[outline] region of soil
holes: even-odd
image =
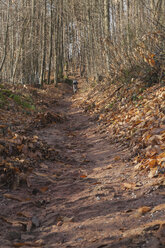
[[[142,172],[136,171],[131,161],[131,155],[128,148],[119,143],[110,143],[109,138],[109,134],[106,129],[101,130],[99,124],[93,117],[86,114],[78,105],[76,97],[70,92],[62,96],[60,100],[55,102],[51,109],[51,112],[58,113],[63,113],[65,120],[60,123],[54,123],[39,130],[35,129],[33,133],[49,144],[58,153],[58,158],[54,161],[46,160],[39,165],[28,178],[28,185],[23,186],[15,190],[3,189],[0,190],[0,247],[4,248],[11,247],[23,247],[66,248],[78,247],[85,248],[100,248],[104,247],[119,248],[132,248],[151,247],[149,248],[165,247],[165,203],[164,184],[161,178],[149,178]],[[10,197],[6,194],[12,194],[13,198]]]

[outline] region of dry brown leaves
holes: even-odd
[[[30,122],[29,128],[42,128],[48,125],[48,124],[52,124],[61,123],[66,119],[66,117],[60,114],[48,112],[45,113],[39,113],[34,120],[32,120],[31,124]]]
[[[1,159],[0,166],[0,185],[8,185],[12,188],[17,188],[20,184],[24,184],[28,185],[28,177],[38,163],[46,159],[50,160],[54,160],[58,157],[58,153],[52,148],[51,148],[46,144],[40,140],[38,136],[34,136],[28,137],[24,135],[24,136],[14,133],[12,137],[1,138],[0,143],[1,143],[0,150],[0,155]]]
[[[149,172],[149,178],[155,177],[159,175],[165,175],[165,88],[158,85],[142,90],[142,86],[139,81],[133,86],[124,86],[118,89],[115,85],[108,87],[104,84],[100,86],[95,87],[95,91],[89,90],[85,100],[82,104],[85,110],[90,112],[99,117],[99,122],[104,124],[103,127],[108,129],[110,139],[117,142],[121,142],[130,147],[134,160],[135,168],[136,170],[145,169]]]
[[[7,98],[3,108],[1,109],[0,124],[0,186],[5,186],[6,185],[15,190],[19,185],[28,185],[28,177],[39,163],[45,159],[54,161],[58,157],[58,153],[44,142],[41,141],[39,137],[33,135],[34,128],[45,127],[46,125],[63,121],[65,117],[63,115],[47,111],[49,105],[51,106],[54,101],[54,97],[61,96],[59,91],[53,86],[43,89],[35,89],[30,86],[26,86],[16,85],[12,86],[7,84],[2,87],[8,92],[8,89],[15,94],[24,95],[29,98],[33,98],[33,103],[34,101],[37,109],[42,109],[42,113],[38,113],[33,111],[27,114],[21,106],[17,106],[16,102],[14,102],[11,98]]]

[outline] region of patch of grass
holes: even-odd
[[[2,110],[5,106],[6,109],[10,108],[11,101],[14,101],[16,105],[21,106],[23,110],[24,109],[30,111],[35,111],[36,109],[35,105],[34,105],[32,97],[28,94],[27,96],[20,94],[15,93],[10,90],[5,88],[4,85],[0,84],[0,107]]]
[[[21,105],[22,101],[21,102],[21,97],[19,95],[11,94],[10,97],[11,98],[19,105]]]
[[[1,89],[2,94],[5,96],[9,97],[12,93],[13,92],[7,89]]]
[[[30,99],[26,99],[28,100],[23,99],[20,95],[13,94],[9,96],[11,97],[9,98],[11,98],[19,105],[26,109],[33,110],[35,110],[35,106],[32,104],[32,100]]]
[[[25,101],[21,103],[22,107],[25,108],[30,109],[28,110],[33,110],[34,111],[36,109],[35,106]]]

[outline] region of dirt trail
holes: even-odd
[[[8,215],[13,216],[18,209],[22,212],[26,213],[30,211],[32,219],[32,229],[29,221],[29,229],[23,230],[18,226],[10,227],[6,233],[3,229],[2,240],[2,247],[40,247],[49,248],[53,247],[62,248],[73,247],[92,248],[113,247],[111,248],[158,247],[164,247],[164,242],[159,234],[162,222],[164,218],[164,209],[159,211],[153,211],[154,207],[164,202],[164,188],[156,185],[156,181],[146,178],[144,174],[140,175],[134,170],[130,160],[129,149],[119,144],[110,144],[108,137],[108,132],[99,132],[99,124],[86,114],[82,109],[73,107],[72,103],[77,100],[69,94],[64,96],[53,108],[52,111],[62,113],[66,116],[66,120],[62,123],[53,124],[34,133],[54,148],[59,154],[59,160],[51,162],[46,161],[40,165],[31,179],[33,186],[33,192],[21,188],[18,192],[30,197],[31,202],[19,202],[11,200],[7,200],[3,199],[1,203],[5,206],[12,202],[10,209],[4,211]],[[148,206],[152,210],[140,212],[139,207]],[[42,187],[42,192],[36,190]],[[2,221],[2,230],[4,224]]]

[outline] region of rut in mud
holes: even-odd
[[[47,142],[57,152],[58,156],[57,161],[43,161],[30,178],[30,187],[19,189],[14,192],[22,197],[25,196],[31,200],[27,201],[17,201],[13,199],[2,198],[0,207],[3,215],[10,216],[13,220],[16,213],[24,213],[24,218],[28,219],[28,223],[13,223],[11,227],[11,222],[7,224],[3,220],[1,226],[1,242],[0,247],[43,247],[48,248],[53,247],[58,248],[71,247],[94,248],[108,247],[117,248],[128,247],[132,248],[137,247],[164,247],[164,237],[161,233],[164,229],[164,209],[160,207],[157,212],[155,206],[161,206],[164,201],[164,187],[157,186],[153,179],[151,184],[148,179],[134,171],[133,167],[131,163],[129,149],[119,144],[110,144],[108,131],[100,132],[99,125],[92,117],[84,113],[83,109],[73,106],[72,102],[77,100],[67,93],[60,101],[55,103],[51,111],[63,113],[65,117],[63,122],[54,124],[39,130],[34,130],[34,134],[39,136],[43,140]]]

